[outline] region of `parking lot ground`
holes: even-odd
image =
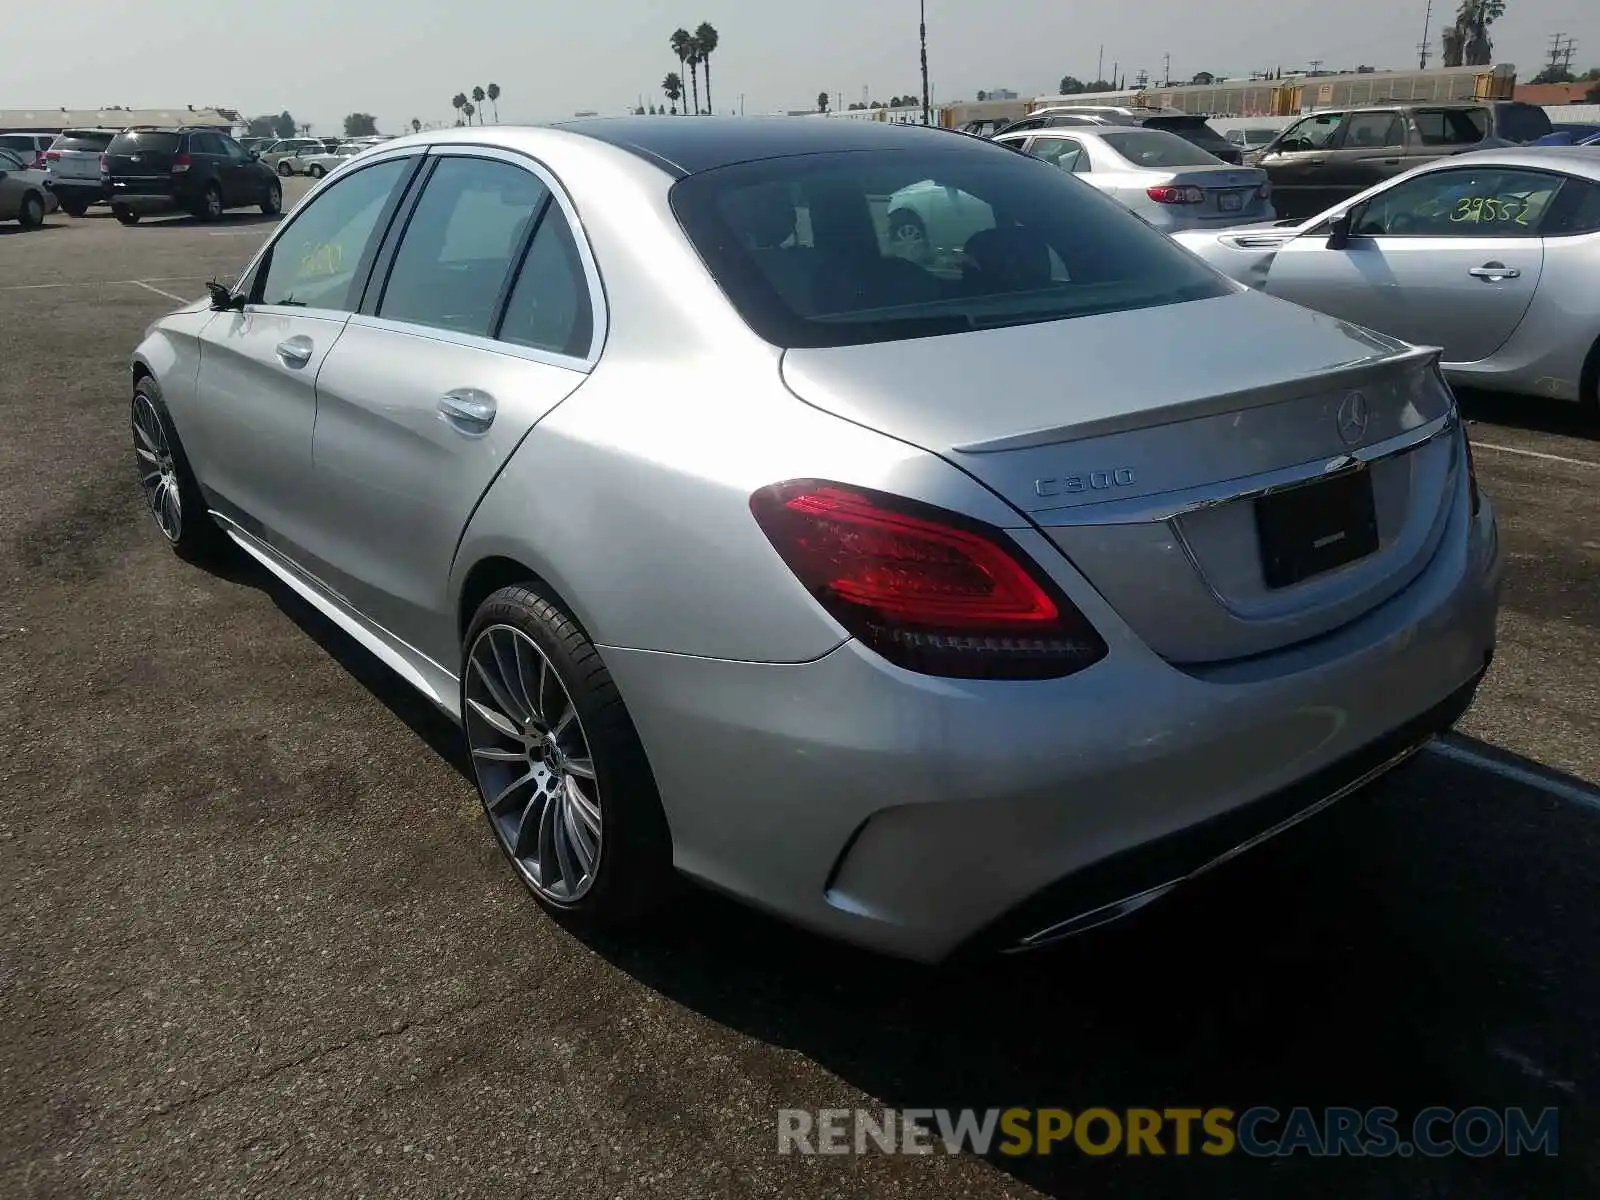
[[[492,846],[447,723],[304,605],[249,564],[209,573],[181,564],[159,542],[138,501],[128,448],[126,356],[148,321],[246,261],[269,223],[233,213],[215,227],[175,218],[125,229],[101,215],[0,238],[0,1066],[0,1195],[10,1197],[283,1196],[1022,1196],[1201,1197],[1582,1196],[1600,1185],[1593,1148],[1600,1083],[1600,799],[1600,445],[1593,430],[1546,402],[1469,397],[1483,487],[1499,507],[1510,568],[1496,665],[1459,734],[1383,782],[1146,912],[1045,954],[932,972],[830,946],[710,896],[694,896],[650,930],[625,938],[577,938],[539,913]],[[1558,1108],[1559,1156],[1391,1158],[1091,1157],[1066,1146],[1047,1158],[777,1155],[779,1108],[1260,1106]]]

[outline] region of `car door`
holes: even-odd
[[[0,149],[0,220],[11,220],[16,218],[20,211],[22,197],[25,193],[27,178],[24,173],[27,168],[20,156],[8,149]]]
[[[1540,279],[1544,255],[1538,224],[1563,185],[1562,176],[1535,171],[1486,166],[1432,170],[1396,183],[1352,209],[1352,234],[1346,246],[1330,248],[1327,228],[1297,237],[1280,249],[1271,264],[1265,288],[1270,293],[1413,343],[1441,347],[1446,362],[1473,362],[1492,354],[1511,336],[1527,310]]]
[[[1346,117],[1345,112],[1326,112],[1309,115],[1287,128],[1267,149],[1257,165],[1267,171],[1278,213],[1283,218],[1309,218],[1351,194],[1331,187],[1324,173]]]
[[[243,149],[233,138],[220,134],[211,134],[219,153],[219,170],[224,176],[224,203],[229,206],[257,205],[266,199],[259,174]]]
[[[1344,124],[1322,170],[1322,178],[1334,198],[1330,204],[1365,191],[1417,164],[1405,162],[1405,125],[1397,109],[1352,112]]]
[[[293,558],[298,556],[314,518],[312,490],[312,435],[316,420],[315,378],[359,302],[380,240],[407,180],[420,161],[420,153],[374,163],[325,189],[286,224],[239,286],[245,302],[241,310],[220,312],[203,328],[195,409],[177,415],[186,450],[214,508],[254,535]]]
[[[313,445],[318,522],[312,547],[321,575],[362,614],[424,653],[448,662],[454,652],[455,624],[439,619],[449,609],[448,578],[458,542],[479,499],[531,428],[584,381],[602,343],[604,310],[594,269],[573,212],[552,176],[520,156],[487,148],[437,149],[411,213],[397,221],[365,303],[331,352],[317,380],[318,413]]]

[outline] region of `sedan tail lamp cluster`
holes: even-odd
[[[750,507],[760,527],[798,579],[848,632],[891,662],[922,674],[982,679],[1041,679],[1067,676],[1104,658],[1108,647],[1083,615],[1037,568],[1006,548],[1004,534],[984,524],[919,502],[823,480],[796,480],[770,486],[753,494]]]
[[[1202,204],[1205,199],[1205,193],[1200,187],[1192,185],[1163,185],[1147,188],[1147,195],[1153,200],[1159,203],[1172,205],[1185,204]]]
[[[1263,200],[1267,200],[1271,198],[1272,192],[1272,186],[1269,180],[1262,183],[1258,191],[1259,197]]]
[[[188,153],[180,153],[174,156],[171,171],[173,174],[189,171],[192,165],[192,159]]]

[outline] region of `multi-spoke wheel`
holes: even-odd
[[[204,498],[192,473],[158,387],[151,377],[142,377],[135,386],[131,411],[133,449],[138,481],[146,506],[165,538],[181,556],[195,560],[209,558],[224,550],[228,543],[207,510]]]
[[[556,904],[571,904],[591,888],[603,849],[602,804],[589,745],[580,719],[563,683],[533,639],[510,625],[494,624],[481,631],[469,651],[465,687],[467,732],[470,750],[488,814],[501,841],[530,887]]]
[[[639,739],[606,668],[585,633],[560,609],[525,587],[508,587],[489,596],[479,608],[464,643],[461,700],[467,747],[486,813],[499,844],[527,886],[551,909],[597,920],[632,918],[662,901],[671,878],[670,842],[656,789]]]
[[[170,446],[162,422],[151,396],[138,392],[134,397],[132,418],[135,453],[140,485],[147,505],[158,526],[169,541],[175,544],[181,539],[183,514],[181,496]]]

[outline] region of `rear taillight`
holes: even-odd
[[[47,157],[46,153],[41,152],[36,154],[36,157],[32,164],[32,169],[39,170],[47,170]]]
[[[960,678],[1041,679],[1071,675],[1104,657],[1108,648],[1080,611],[1037,569],[1006,547],[1002,532],[945,510],[865,489],[819,480],[797,480],[757,490],[750,500],[753,516],[788,566],[825,609],[852,635],[891,662],[919,673]]]
[[[180,173],[188,171],[192,164],[190,155],[185,152],[175,155],[171,169],[172,173]]]
[[[1201,188],[1191,185],[1182,186],[1155,186],[1147,189],[1147,195],[1153,200],[1159,203],[1172,205],[1183,204],[1199,204],[1204,202],[1205,196]]]
[[[1259,198],[1263,200],[1267,200],[1271,198],[1272,192],[1272,187],[1270,181],[1262,183],[1258,191]]]
[[[1469,489],[1472,516],[1477,516],[1481,508],[1481,497],[1476,476],[1470,437],[1467,430],[1463,424],[1462,436]]]
[[[44,158],[46,162],[52,162],[59,161],[61,157],[60,152],[53,150],[45,151]]]
[[[99,157],[99,168],[102,175],[109,174],[108,161],[108,156],[102,153]]]

